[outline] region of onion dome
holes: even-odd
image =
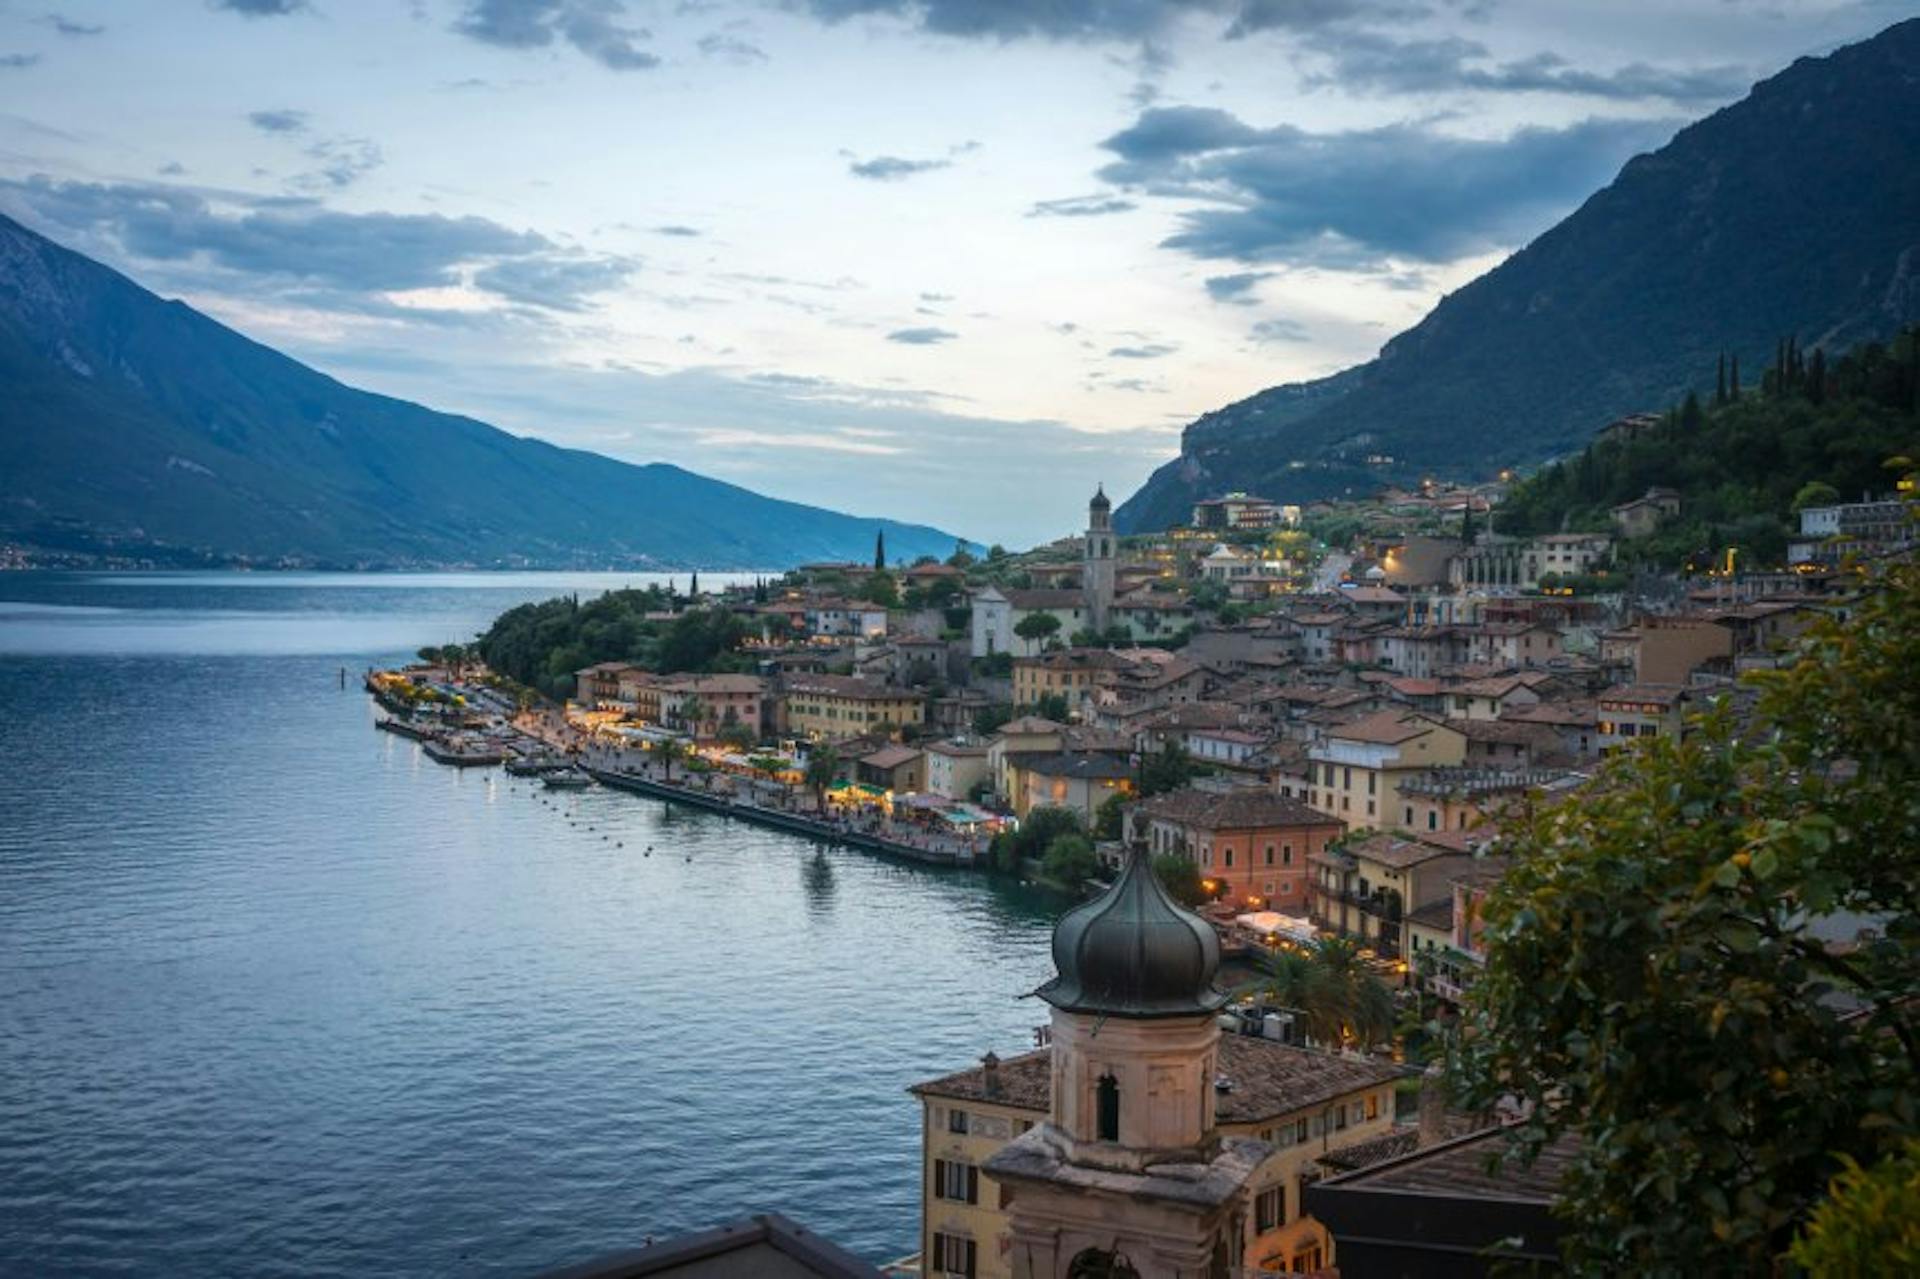
[[[1105,510],[1111,509],[1111,502],[1104,493],[1104,487],[1103,483],[1097,487],[1096,493],[1090,502],[1090,509],[1095,508]]]
[[[1161,886],[1144,853],[1136,850],[1119,879],[1100,896],[1069,911],[1055,927],[1052,944],[1057,975],[1036,993],[1062,1011],[1139,1019],[1204,1015],[1219,1009],[1229,997],[1212,985],[1220,960],[1218,940],[1211,925],[1173,901]]]

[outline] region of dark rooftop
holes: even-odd
[[[777,1213],[758,1214],[709,1230],[681,1236],[548,1273],[544,1279],[639,1279],[643,1276],[673,1276],[677,1279],[879,1279],[879,1271],[850,1253]]]

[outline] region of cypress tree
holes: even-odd
[[[1470,500],[1463,512],[1461,539],[1469,547],[1474,544],[1476,532],[1474,525],[1474,513]]]
[[[884,537],[884,530],[877,530],[874,560],[874,568],[876,572],[885,570],[886,564],[886,559]]]
[[[1729,401],[1736,401],[1740,398],[1741,392],[1740,371],[1738,354],[1734,353],[1730,360]]]
[[[1727,401],[1727,379],[1726,356],[1724,351],[1718,355],[1717,379],[1714,403],[1716,407],[1724,406]]]
[[[1698,396],[1690,389],[1680,411],[1680,421],[1683,431],[1690,433],[1697,431],[1703,421],[1703,413]]]

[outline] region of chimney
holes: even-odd
[[[1422,1077],[1418,1098],[1417,1125],[1417,1148],[1424,1149],[1448,1139],[1448,1130],[1446,1121],[1447,1101],[1443,1067],[1438,1062],[1428,1066]]]
[[[1000,1059],[990,1051],[981,1060],[983,1075],[983,1090],[988,1097],[999,1096],[1001,1089],[999,1071]]]

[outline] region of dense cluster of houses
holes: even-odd
[[[1619,602],[1532,592],[1527,584],[1550,572],[1579,572],[1604,559],[1610,539],[1589,534],[1438,549],[1408,543],[1354,558],[1344,580],[1317,591],[1292,590],[1231,624],[1193,600],[1207,557],[1173,580],[1151,545],[1122,559],[1103,496],[1094,498],[1077,574],[1051,573],[1048,586],[1018,590],[968,579],[961,569],[927,563],[905,573],[943,582],[942,603],[970,609],[969,627],[954,626],[947,610],[890,609],[804,585],[813,577],[867,575],[867,566],[809,566],[776,601],[729,603],[762,623],[757,674],[663,675],[611,662],[578,672],[579,702],[699,738],[833,747],[844,774],[885,798],[972,805],[1023,822],[1037,807],[1072,809],[1091,830],[1119,796],[1119,837],[1100,850],[1116,866],[1128,844],[1191,858],[1211,890],[1240,910],[1273,912],[1363,939],[1381,961],[1446,997],[1469,984],[1478,956],[1474,908],[1501,870],[1488,848],[1510,803],[1579,786],[1603,756],[1648,737],[1677,735],[1701,700],[1731,691],[1740,671],[1772,662],[1812,620],[1834,605],[1821,573],[1731,581],[1624,612]],[[1145,768],[1174,747],[1203,774],[1173,792],[1139,798]],[[1284,524],[1291,513],[1265,512],[1240,495],[1224,511],[1208,505],[1195,519]],[[1060,617],[1044,641],[1018,635],[1019,621],[1041,610]]]

